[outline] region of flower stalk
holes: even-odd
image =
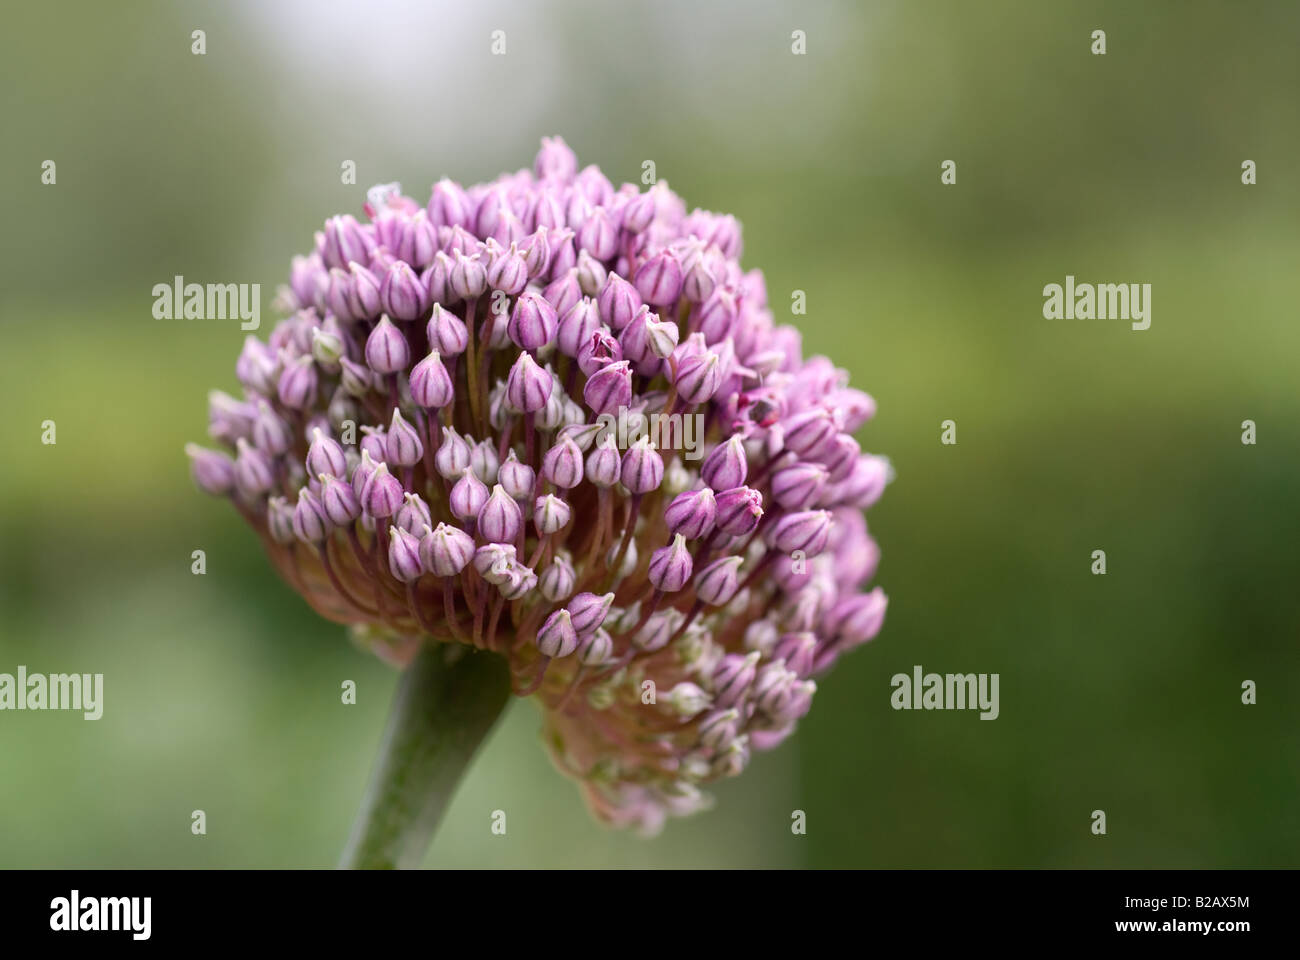
[[[435,830],[471,760],[503,710],[510,694],[510,679],[505,659],[495,654],[470,650],[460,644],[426,643],[401,675],[372,776],[339,867],[346,869],[411,869],[421,865]]]

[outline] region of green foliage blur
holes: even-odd
[[[0,713],[0,866],[331,867],[343,845],[377,744],[396,675],[316,617],[275,575],[233,510],[194,491],[181,446],[205,438],[207,389],[236,390],[237,322],[153,320],[151,288],[180,274],[193,281],[262,283],[264,336],[274,290],[327,214],[359,211],[366,185],[398,179],[418,199],[443,174],[468,183],[529,164],[541,135],[559,134],[616,181],[639,179],[646,158],[690,204],[735,213],[745,224],[745,265],[764,268],[775,313],[788,319],[791,290],[806,290],[805,350],[830,354],[880,405],[863,447],[892,457],[898,478],[869,517],[891,606],[883,634],[828,675],[796,737],[717,790],[718,807],[647,840],[598,828],[541,749],[536,707],[515,702],[466,780],[428,858],[429,866],[1200,867],[1296,866],[1300,860],[1300,738],[1298,724],[1300,326],[1296,313],[1300,6],[1290,2],[663,4],[206,3],[12,4],[0,35],[1,156],[7,241],[0,259],[0,438],[0,670],[103,672],[104,719],[61,713]],[[1124,321],[1044,321],[1041,288],[1070,274],[1082,281],[1152,283],[1152,328],[1134,333]],[[1000,673],[1001,716],[890,709],[890,676],[925,670]],[[507,31],[508,54],[490,56],[489,33]],[[491,810],[508,811],[507,836],[489,832]],[[942,420],[957,421],[958,444],[939,444]],[[190,812],[206,811],[207,836],[190,835]],[[1094,549],[1107,551],[1107,576],[1089,574]],[[1107,31],[1107,55],[1089,53],[1093,29]],[[807,811],[808,835],[790,834],[794,809]],[[340,184],[342,161],[357,162],[358,185]],[[1244,419],[1258,423],[1258,445],[1239,442]],[[1258,682],[1258,705],[1241,704],[1242,681]],[[358,704],[340,704],[342,681],[357,681]],[[1258,185],[1241,185],[1243,160],[1258,163]],[[57,421],[57,445],[40,444],[43,420]],[[792,30],[807,31],[807,55],[791,54]],[[191,30],[206,30],[207,54],[191,54]],[[1108,835],[1090,833],[1094,809],[1106,810]],[[202,548],[208,574],[191,575],[191,551]],[[945,159],[957,162],[956,185],[939,183]],[[57,184],[39,181],[45,159],[57,161]]]

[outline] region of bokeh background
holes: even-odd
[[[468,183],[529,164],[541,136],[559,134],[616,182],[637,179],[647,158],[687,201],[743,219],[746,265],[763,267],[778,315],[793,289],[807,290],[806,350],[830,354],[880,405],[863,446],[892,457],[899,478],[869,516],[891,605],[885,631],[826,678],[797,737],[718,790],[718,807],[649,841],[597,827],[540,748],[536,707],[514,702],[460,791],[427,862],[443,866],[1192,867],[1299,864],[1300,330],[1296,291],[1300,245],[1299,5],[1288,2],[714,4],[246,2],[11,4],[0,32],[0,158],[4,198],[0,438],[0,670],[103,672],[107,689],[103,720],[58,713],[0,713],[0,866],[332,866],[347,835],[396,679],[279,583],[233,510],[194,491],[181,446],[204,436],[208,388],[236,389],[237,322],[153,320],[151,286],[171,279],[262,284],[265,333],[274,289],[327,214],[359,211],[367,184],[398,180],[419,199],[442,174]],[[891,711],[889,677],[912,669],[1000,673],[1002,714]],[[1152,283],[1153,323],[1043,320],[1041,287],[1070,273],[1083,281]],[[489,813],[508,811],[508,835],[490,834]],[[1090,575],[1092,550],[1107,550],[1108,575]],[[807,811],[808,835],[791,835],[791,810]],[[1092,810],[1107,811],[1108,836],[1091,835]],[[1107,55],[1089,54],[1093,29],[1107,31]],[[193,549],[207,550],[207,575],[189,573]],[[357,162],[358,185],[340,184],[341,161]],[[507,55],[489,55],[494,29],[507,31]],[[206,30],[207,55],[191,55],[191,30]],[[39,443],[44,419],[57,421],[57,446]],[[1258,445],[1240,443],[1242,420],[1258,423]],[[358,704],[339,703],[344,679],[358,682]],[[957,185],[939,184],[944,159],[957,161]],[[207,812],[207,836],[190,834],[193,809]],[[956,447],[938,442],[947,418],[959,425]],[[807,55],[791,55],[792,30],[807,31]],[[1258,185],[1239,182],[1244,159],[1258,163]],[[1257,706],[1239,701],[1245,679],[1259,683]],[[43,160],[57,161],[57,185],[40,184]]]

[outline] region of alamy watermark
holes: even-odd
[[[81,710],[86,720],[99,720],[103,711],[103,674],[28,674],[25,665],[18,665],[16,674],[0,673],[0,710]]]
[[[924,674],[921,665],[915,665],[912,674],[898,673],[891,678],[891,705],[896,711],[905,709],[946,710],[977,709],[981,711],[980,720],[993,720],[999,716],[999,674]]]
[[[260,325],[260,284],[211,284],[185,283],[183,276],[176,275],[172,284],[161,283],[153,285],[152,292],[154,298],[153,315],[155,319],[187,319],[216,320],[239,319],[241,329],[246,331],[257,330]]]
[[[612,438],[619,449],[628,449],[643,437],[648,438],[658,450],[681,450],[685,460],[692,461],[702,459],[705,428],[704,414],[660,413],[645,414],[620,407],[617,415],[606,413],[598,415],[597,422],[601,428],[594,438],[598,444],[605,444],[607,436]]]
[[[1119,319],[1132,321],[1131,325],[1133,330],[1148,330],[1151,322],[1151,283],[1094,284],[1088,283],[1076,284],[1074,275],[1066,275],[1065,284],[1050,283],[1043,288],[1043,318],[1048,319]]]
[[[77,889],[73,889],[68,897],[57,897],[51,900],[50,930],[58,932],[96,931],[101,932],[122,931],[131,932],[133,940],[148,940],[151,935],[151,897],[82,897]]]

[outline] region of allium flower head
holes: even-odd
[[[289,311],[264,344],[250,337],[235,368],[246,400],[212,394],[210,433],[226,452],[188,448],[199,487],[231,501],[260,535],[279,572],[325,617],[354,627],[376,653],[401,666],[426,642],[465,644],[507,657],[516,693],[539,700],[554,762],[577,781],[600,820],[649,830],[708,803],[699,784],[742,772],[752,752],[780,744],[811,706],[816,676],[880,631],[887,600],[879,588],[865,593],[879,557],[863,518],[891,476],[887,460],[862,452],[850,435],[874,415],[875,403],[825,357],[803,358],[797,331],[774,323],[761,272],[741,269],[741,227],[734,218],[687,207],[663,182],[646,191],[611,182],[556,138],[545,141],[533,167],[467,188],[441,179],[424,205],[389,184],[370,191],[365,223],[348,214],[327,219],[312,251],[296,260],[280,301]],[[705,439],[687,457],[682,429],[627,439],[605,424],[623,414],[698,418]]]

